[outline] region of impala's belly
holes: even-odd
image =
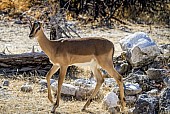
[[[97,60],[96,62],[93,58],[90,62],[77,63],[75,63],[70,65],[81,66],[96,66],[97,65],[98,67]]]

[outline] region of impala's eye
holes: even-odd
[[[39,27],[38,23],[35,23],[35,28]]]

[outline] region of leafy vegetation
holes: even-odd
[[[99,22],[103,22],[107,25],[112,19],[121,20],[123,19],[134,20],[135,22],[142,23],[150,24],[155,23],[164,23],[169,25],[170,15],[170,4],[169,0],[59,0],[9,0],[1,0],[0,6],[0,10],[2,10],[9,14],[11,14],[20,13],[28,10],[32,7],[37,7],[37,6],[46,8],[46,10],[51,10],[54,15],[60,8],[65,8],[67,12],[69,12],[67,16],[75,18],[88,17],[87,20],[95,21],[96,20]]]

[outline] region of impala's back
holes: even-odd
[[[55,47],[59,49],[56,49],[56,53],[58,56],[58,58],[60,53],[60,57],[65,58],[62,60],[70,64],[77,63],[85,63],[90,62],[94,60],[99,56],[105,55],[106,53],[106,56],[110,56],[109,58],[113,56],[114,48],[114,47],[113,43],[106,39],[102,38],[83,38],[79,39],[65,39],[57,41],[53,41],[57,43],[60,42],[60,43],[59,47]],[[62,62],[61,60],[60,62]]]
[[[95,56],[107,53],[113,49],[114,47],[113,43],[110,41],[106,39],[102,38],[82,38],[80,39],[65,39],[61,40],[60,51],[62,52],[66,52],[70,54],[71,56],[71,54],[76,55],[95,55]]]

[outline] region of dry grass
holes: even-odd
[[[27,93],[20,91],[20,87],[27,81],[17,80],[10,80],[10,85],[8,88],[4,89],[1,88],[0,91],[0,113],[3,114],[45,114],[50,113],[51,107],[52,109],[52,104],[48,101],[46,91],[45,93],[39,92],[40,86],[40,85],[36,83],[31,85],[34,87],[33,92]],[[58,109],[57,108],[57,113],[64,114],[85,114],[89,113],[96,114],[103,114],[103,113],[107,114],[108,112],[102,109],[101,106],[101,101],[93,101],[89,107],[87,112],[81,112],[81,108],[82,108],[86,101],[81,101],[72,99],[72,100],[67,99],[64,97],[62,97],[60,105]],[[4,79],[0,79],[0,82],[4,81],[2,80]]]
[[[34,86],[33,92],[29,93],[25,93],[20,91],[20,89],[21,85],[28,81],[18,80],[13,80],[9,79],[10,81],[10,86],[6,89],[4,89],[0,88],[0,114],[45,114],[50,113],[51,107],[52,109],[52,104],[48,101],[47,97],[47,93],[39,93],[40,85],[36,83],[32,84],[33,88]],[[79,34],[83,37],[95,36],[102,37],[106,38],[112,41],[115,45],[116,50],[115,55],[119,55],[121,51],[120,47],[117,42],[130,33],[123,30],[121,29],[126,29],[131,31],[133,34],[133,32],[142,31],[148,33],[150,37],[154,39],[155,40],[157,44],[162,44],[160,43],[166,44],[170,42],[170,32],[169,28],[161,26],[152,26],[150,31],[150,27],[146,25],[133,25],[133,24],[130,26],[126,25],[118,26],[121,28],[110,29],[102,28],[90,29],[90,27],[82,28],[80,28]],[[29,32],[29,29],[27,25],[16,25],[11,22],[3,23],[5,22],[0,22],[0,35],[1,33],[0,42],[0,52],[5,51],[3,50],[7,47],[12,54],[16,54],[30,52],[32,49],[33,44],[35,47],[35,51],[39,50],[40,52],[41,50],[35,39],[34,40],[30,40],[28,36]],[[107,114],[108,112],[102,109],[101,102],[102,101],[96,101],[92,102],[88,109],[89,112],[81,112],[81,108],[82,108],[86,101],[80,101],[72,99],[73,100],[66,100],[63,96],[59,108],[57,109],[58,113],[65,114],[85,114],[89,113],[94,114]],[[85,72],[82,76],[88,77],[89,73],[90,72]],[[0,75],[0,85],[4,78],[3,79]],[[48,31],[46,31],[47,35],[49,36]]]
[[[19,12],[28,10],[31,3],[31,0],[2,0],[2,2],[0,4],[0,10],[11,9],[15,10],[13,11],[15,12]]]

